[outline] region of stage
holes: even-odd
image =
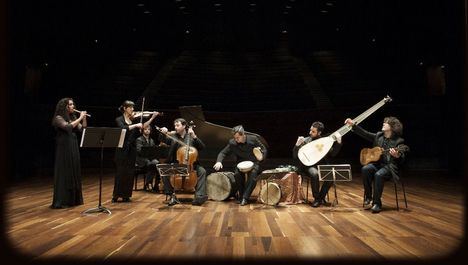
[[[98,202],[98,174],[83,175],[83,193],[85,204],[77,207],[65,209],[50,209],[53,187],[52,177],[38,177],[11,185],[7,190],[5,206],[6,237],[14,251],[23,257],[42,260],[50,257],[105,260],[124,259],[198,258],[258,259],[269,258],[330,259],[378,258],[391,259],[416,259],[429,260],[446,256],[456,251],[464,236],[464,198],[462,182],[458,179],[445,177],[443,172],[407,172],[405,183],[409,209],[405,208],[402,190],[399,191],[400,211],[396,209],[394,188],[391,182],[386,183],[383,196],[383,212],[374,214],[362,207],[363,190],[360,176],[355,176],[352,182],[339,183],[337,188],[339,203],[335,208],[330,205],[314,209],[307,204],[299,204],[273,207],[254,202],[246,206],[241,206],[232,200],[222,202],[208,201],[202,206],[191,206],[190,201],[192,194],[181,194],[177,197],[188,201],[168,208],[164,202],[166,196],[142,191],[134,191],[131,203],[110,203],[114,176],[106,174],[103,181],[103,205],[112,211],[111,215],[105,214],[81,215],[82,211],[96,206]],[[329,194],[330,201],[334,199],[332,187]],[[257,195],[259,184],[253,194]]]

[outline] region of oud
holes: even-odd
[[[368,164],[372,162],[376,162],[376,161],[380,160],[381,155],[385,153],[390,151],[390,149],[384,149],[381,147],[376,147],[372,148],[363,148],[360,153],[360,162],[363,166]],[[399,152],[404,152],[409,151],[409,147],[403,144],[396,147],[395,146],[395,150]]]
[[[337,137],[337,134],[343,136],[350,131],[352,127],[349,125],[344,125],[339,129],[329,136],[320,138],[309,143],[301,147],[298,152],[298,157],[301,162],[306,166],[311,166],[315,164],[319,161],[328,153]],[[384,105],[392,100],[388,95],[386,97],[358,116],[353,120],[356,125],[360,123]]]

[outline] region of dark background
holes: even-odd
[[[18,0],[7,2],[8,74],[9,121],[5,127],[8,134],[8,160],[11,165],[8,180],[15,181],[39,175],[53,177],[54,131],[50,124],[57,101],[63,97],[73,97],[78,109],[86,110],[93,115],[88,126],[113,126],[118,107],[126,98],[135,101],[139,109],[142,96],[146,95],[146,109],[163,111],[167,114],[155,122],[159,126],[171,126],[173,118],[178,116],[178,106],[202,104],[207,121],[230,127],[242,123],[247,130],[261,134],[270,144],[270,158],[280,161],[290,159],[292,148],[298,135],[306,135],[311,123],[316,120],[324,121],[327,133],[338,129],[346,117],[355,117],[388,94],[395,100],[372,115],[361,125],[371,131],[378,131],[385,116],[396,116],[405,124],[404,137],[412,149],[408,167],[417,170],[434,170],[445,172],[448,178],[460,178],[464,164],[465,120],[463,87],[466,74],[464,39],[466,35],[466,1],[427,0],[415,1],[392,0],[382,1],[359,0],[349,1],[324,0],[234,1],[211,0],[131,1],[49,1]],[[357,164],[360,148],[370,145],[351,133],[343,138],[345,145],[336,160]],[[82,150],[82,167],[94,168],[99,165],[96,150]],[[112,169],[113,150],[106,150],[105,167]],[[201,155],[209,168],[214,157]]]

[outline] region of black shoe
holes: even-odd
[[[200,206],[209,198],[206,196],[199,196],[201,197],[197,197],[192,201],[192,205]]]
[[[172,206],[179,203],[179,201],[178,201],[176,196],[174,195],[172,195],[168,203],[168,206]]]
[[[131,202],[131,199],[127,197],[128,198],[123,198],[123,200],[121,201],[126,202]]]
[[[111,201],[113,203],[115,203],[119,200],[117,199],[119,198],[113,197]]]
[[[159,183],[155,183],[155,184],[152,189],[152,192],[155,193],[159,193],[160,191],[159,187]]]
[[[242,200],[239,199],[235,199],[235,202],[236,204],[240,204]]]
[[[363,202],[364,206],[367,206],[371,204],[371,199],[367,198],[365,198],[364,203]]]
[[[315,199],[312,203],[311,206],[315,208],[320,206],[322,204],[322,200]]]
[[[241,202],[240,203],[241,206],[245,206],[245,205],[249,204],[248,200],[244,198],[243,198]]]
[[[379,213],[381,210],[381,206],[377,204],[374,204],[371,209],[372,213]]]

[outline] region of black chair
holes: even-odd
[[[148,169],[145,167],[141,167],[135,166],[134,175],[134,190],[136,191],[140,190],[144,190],[147,184],[146,181],[146,174],[148,173]],[[142,189],[138,189],[138,179],[140,175],[143,175],[144,185]]]
[[[395,192],[395,196],[397,208],[398,212],[400,210],[398,196],[398,191],[397,187],[398,181],[401,185],[404,197],[405,207],[408,208],[406,193],[404,184],[401,178],[399,179],[401,180],[393,180]]]
[[[395,197],[397,209],[399,212],[400,208],[399,206],[398,191],[398,183],[401,184],[402,189],[404,197],[405,207],[408,208],[406,193],[404,184],[401,178],[401,173],[400,175],[400,180],[393,179],[390,181],[392,181],[394,185]],[[365,193],[363,196],[363,208],[365,205]]]
[[[305,203],[312,203],[308,200],[309,190],[309,185],[311,190],[312,190],[311,183],[311,178],[307,176],[305,176],[301,174],[301,178],[304,180],[306,180],[306,198],[304,202]],[[329,202],[329,194],[327,191],[326,197],[326,201]]]

